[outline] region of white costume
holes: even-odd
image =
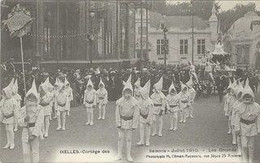
[[[39,95],[38,95],[34,79],[32,86],[32,88],[27,92],[25,105],[21,110],[19,116],[18,122],[21,127],[23,127],[22,135],[22,139],[23,153],[24,162],[30,162],[32,155],[32,162],[39,162],[39,140],[44,137],[43,136],[42,130],[42,126],[44,122],[44,110],[38,103],[39,99]],[[34,96],[37,101],[30,101],[30,96]]]
[[[178,95],[179,99],[180,115],[181,116],[180,123],[185,123],[186,121],[187,116],[188,114],[189,108],[191,104],[190,103],[190,96],[188,91],[188,87],[182,83],[181,84],[181,91]]]
[[[193,84],[192,77],[190,77],[190,79],[186,84],[188,87],[188,91],[190,103],[190,105],[188,109],[188,113],[187,116],[193,118],[193,104],[195,100],[196,94],[196,92],[194,88],[193,89]]]
[[[73,101],[73,91],[71,87],[70,88],[70,84],[67,79],[66,77],[65,79],[65,83],[64,81],[65,86],[65,90],[67,93],[67,100],[66,109],[65,110],[67,111],[67,115],[70,115],[71,101]]]
[[[99,88],[96,92],[97,100],[97,102],[99,110],[99,118],[97,119],[103,119],[103,120],[105,119],[106,111],[106,107],[108,100],[108,93],[106,89],[105,90],[105,85],[102,80],[103,79],[100,79]]]
[[[177,130],[178,117],[178,113],[180,109],[179,108],[179,102],[177,92],[173,83],[173,81],[170,87],[169,86],[169,91],[168,91],[169,93],[166,98],[166,105],[167,109],[170,113],[170,123],[171,125],[170,130],[175,130],[173,131]],[[171,92],[175,91],[174,92],[174,93]]]
[[[153,103],[151,99],[149,98],[150,90],[150,79],[145,85],[144,87],[140,89],[141,98],[142,98],[141,102],[139,103],[140,109],[140,141],[136,144],[139,145],[144,145],[144,139],[146,135],[146,138],[145,145],[148,146],[150,145],[150,136],[151,126],[153,122]],[[146,133],[145,131],[146,129]]]
[[[190,72],[192,75],[192,77],[193,75],[197,83],[199,83],[198,80],[198,76],[197,78],[195,67],[192,63],[193,62],[189,61],[189,66]]]
[[[65,85],[59,81],[58,81],[57,85],[58,85],[57,89],[55,93],[55,109],[57,113],[57,118],[58,126],[56,130],[61,130],[65,131],[66,117],[66,112],[65,112],[67,107],[68,101],[68,96],[66,91],[65,90]]]
[[[140,78],[138,78],[136,82],[134,84],[134,97],[135,97],[137,101],[141,101],[142,98],[141,97],[140,89],[141,90]]]
[[[84,95],[83,104],[85,105],[87,112],[87,120],[86,125],[93,125],[93,112],[94,108],[96,105],[96,100],[97,102],[96,96],[96,92],[94,88],[94,86],[91,80],[92,79],[89,79],[87,85],[87,87],[84,93]],[[88,91],[88,86],[91,89],[89,90]]]
[[[16,79],[13,86],[13,97],[16,101],[18,106],[19,111],[21,108],[21,103],[22,99],[20,95],[18,93],[18,80]],[[14,131],[17,131],[18,130],[18,126],[17,119],[15,119],[15,122]]]
[[[49,80],[49,76],[45,81],[46,82],[42,83],[39,87],[40,97],[39,101],[40,100],[39,104],[41,105],[44,111],[44,122],[43,129],[44,137],[48,137],[48,134],[50,122],[50,118],[52,111],[53,101],[54,95],[53,91],[50,90],[53,88],[50,88]]]
[[[234,126],[235,131],[240,132],[241,136],[242,151],[242,155],[243,161],[251,163],[253,162],[254,152],[254,139],[256,135],[260,133],[260,107],[258,103],[254,102],[254,94],[249,85],[247,84],[246,83],[242,96],[242,101],[238,107],[239,109],[235,110],[237,111]],[[249,96],[250,100],[247,100]]]
[[[0,121],[4,124],[5,124],[7,138],[7,142],[6,146],[2,147],[5,149],[10,148],[10,149],[14,149],[14,129],[15,119],[17,119],[17,114],[19,110],[19,108],[16,100],[12,97],[14,79],[13,78],[9,85],[5,88],[3,90],[4,97],[3,98],[0,102]]]
[[[153,131],[152,136],[155,136],[157,133],[157,124],[159,127],[158,136],[162,137],[163,120],[163,115],[165,111],[165,107],[166,99],[165,95],[161,92],[162,88],[163,81],[163,77],[161,77],[159,81],[154,85],[154,92],[151,96],[151,100],[152,100],[154,105],[153,120],[154,120],[153,127]]]
[[[116,101],[116,125],[118,129],[118,154],[117,159],[120,160],[122,159],[123,148],[124,142],[124,138],[126,137],[127,160],[132,162],[133,160],[131,156],[132,133],[132,130],[137,128],[139,123],[140,114],[138,105],[136,100],[133,96],[133,89],[131,83],[127,82],[125,83],[124,84],[123,95],[120,99]],[[131,95],[127,98],[125,94],[126,90],[130,91]]]

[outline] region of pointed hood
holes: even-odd
[[[39,88],[41,88],[46,94],[48,91],[48,86],[49,88],[48,81],[49,83],[48,78],[41,84],[40,84]],[[39,89],[39,91],[40,91],[40,90]]]
[[[142,87],[141,86],[140,79],[139,77],[136,82],[135,81],[134,86],[136,86],[138,88]]]
[[[26,94],[26,98],[27,97],[31,94],[33,94],[37,99],[38,101],[39,99],[39,97],[36,86],[35,79],[34,79],[32,83],[32,87],[30,89]]]
[[[13,87],[13,92],[14,94],[18,94],[18,80],[17,78],[14,82]]]
[[[105,86],[105,85],[103,81],[102,82],[102,78],[100,78],[99,86],[102,85],[103,85],[104,88]]]
[[[146,84],[141,88],[140,92],[143,98],[145,99],[149,98],[150,92],[151,83],[149,79]]]
[[[186,84],[190,89],[193,85],[192,77],[190,75],[190,78],[188,82]]]
[[[155,84],[154,85],[154,89],[156,89],[158,91],[162,91],[163,85],[163,76],[162,76],[159,81]]]
[[[60,81],[58,77],[56,77],[56,80],[54,85],[60,86],[58,85],[60,85]]]
[[[92,86],[93,89],[94,87],[93,83],[91,79],[88,79],[87,87],[90,86]]]
[[[254,93],[249,85],[249,80],[248,77],[245,83],[244,92],[243,90],[242,98],[247,94],[253,97],[253,101],[254,99]]]
[[[170,86],[168,91],[169,95],[172,89],[173,90],[177,93],[176,89],[173,82],[172,82],[171,86]]]
[[[70,84],[65,76],[64,86],[65,85],[66,86],[70,86]]]
[[[185,89],[183,88],[188,88],[185,84],[181,82],[181,90]]]
[[[244,91],[244,89],[241,82],[238,80],[238,84],[236,88],[236,92],[235,90],[236,94],[237,97],[242,95]]]
[[[53,90],[53,86],[49,81],[49,77],[47,77],[46,81],[45,81],[48,87],[48,90],[51,91]]]
[[[13,78],[7,87],[4,88],[3,91],[5,94],[7,98],[11,98],[12,96],[13,89],[14,83],[14,78]]]
[[[229,84],[227,88],[228,89],[232,89],[232,83],[230,79],[229,80]]]

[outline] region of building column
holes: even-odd
[[[44,22],[44,5],[42,1],[41,0],[37,0],[36,12],[37,12],[36,29],[36,53],[34,57],[36,57],[33,59],[36,59],[35,62],[37,66],[40,66],[41,58],[43,58],[44,54]]]

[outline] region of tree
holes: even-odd
[[[221,12],[219,15],[220,27],[220,29],[224,35],[226,33],[235,21],[242,17],[249,11],[256,11],[256,7],[255,3],[248,3],[247,5],[239,4],[236,5],[233,9]]]

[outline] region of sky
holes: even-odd
[[[247,4],[251,2],[255,3],[256,4],[256,8],[259,12],[260,10],[260,1],[258,0],[253,0],[255,1],[251,0],[216,0],[216,2],[218,2],[221,6],[221,11],[223,11],[231,9],[235,6],[237,5],[235,4]],[[190,0],[168,0],[168,3],[174,3],[183,2],[187,1],[185,2],[190,2]]]

